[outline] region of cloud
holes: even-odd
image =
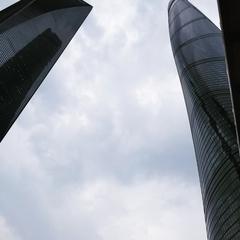
[[[15,199],[9,199],[8,204],[1,201],[1,207],[9,210],[4,212],[8,217],[11,216],[9,220],[19,232],[23,239],[74,239],[103,240],[120,239],[132,240],[139,239],[149,239],[153,240],[161,238],[182,240],[180,239],[205,239],[205,232],[203,218],[203,209],[198,207],[201,203],[201,199],[198,187],[187,183],[178,178],[144,179],[139,178],[130,184],[123,184],[113,179],[109,180],[99,179],[97,181],[87,182],[80,185],[70,185],[60,188],[55,188],[50,180],[45,186],[41,181],[29,184],[23,179],[21,180],[22,188],[18,193],[18,210],[14,207]]]
[[[131,180],[136,175],[155,175],[172,173],[191,177],[197,173],[191,170],[195,165],[190,134],[181,90],[170,50],[167,28],[167,17],[166,8],[167,2],[154,2],[155,6],[150,7],[142,1],[124,2],[125,1],[110,3],[105,1],[93,4],[95,9],[86,22],[39,92],[28,107],[19,123],[29,134],[31,144],[34,151],[48,171],[69,180],[83,179],[91,179],[101,176],[114,176],[125,181]],[[181,155],[181,163],[177,158]],[[165,9],[159,12],[155,9]],[[98,34],[96,43],[96,36],[95,29]]]
[[[8,225],[3,217],[0,217],[0,238],[6,240],[20,240],[20,238],[18,238],[14,232]]]
[[[220,24],[217,1],[213,1],[203,0],[201,2],[197,0],[191,0],[191,3],[198,8],[212,21],[219,27],[220,27]]]
[[[99,1],[91,0],[94,9],[72,42],[0,146],[0,157],[1,161],[0,176],[1,185],[0,213],[8,224],[14,227],[20,237],[25,240],[36,239],[74,239],[100,240],[121,239],[147,239],[152,240],[164,238],[173,240],[190,239],[205,239],[205,233],[202,206],[191,137],[180,84],[176,71],[169,42],[167,18],[167,1],[117,0],[111,1],[105,0]],[[197,3],[214,18],[216,9],[212,0]]]
[[[155,240],[160,238],[169,239],[204,239],[205,234],[199,234],[202,223],[202,213],[198,207],[200,200],[198,189],[194,187],[180,182],[176,178],[175,180],[163,179],[160,183],[157,179],[153,180],[141,182],[141,181],[128,185],[122,185],[114,181],[99,181],[84,185],[79,188],[69,189],[67,195],[61,196],[61,200],[52,210],[59,236],[65,236],[65,238],[77,239],[81,238],[90,239],[103,239],[107,240],[116,239],[138,240],[149,239]]]
[[[0,9],[3,9],[17,2],[16,0],[3,0],[5,1],[1,1]]]

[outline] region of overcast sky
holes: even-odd
[[[0,146],[0,239],[9,240],[151,240],[206,240],[202,203],[194,154],[189,125],[180,84],[174,63],[168,36],[167,11],[168,0],[88,0],[95,7],[76,36]],[[191,0],[198,7],[217,24],[219,23],[216,0]],[[2,8],[15,1],[2,0],[0,4]]]

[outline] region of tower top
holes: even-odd
[[[169,4],[168,5],[168,10],[169,12],[171,8],[175,2],[180,1],[189,2],[186,0],[170,0]]]

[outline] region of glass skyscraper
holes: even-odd
[[[210,240],[240,240],[240,160],[238,148],[230,90],[226,67],[224,45],[222,34],[220,30],[205,16],[191,4],[186,0],[172,0],[169,4],[169,25],[171,42],[174,56],[178,72],[181,82],[187,108],[197,162],[201,187],[208,238]]]
[[[46,76],[60,56],[79,28],[91,10],[91,6],[83,1],[79,0],[22,0],[0,12],[0,105],[0,142],[40,85]]]

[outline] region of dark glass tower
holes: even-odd
[[[42,82],[60,56],[79,28],[91,10],[92,7],[83,1],[79,0],[22,0],[0,12],[0,142]]]
[[[183,90],[189,118],[198,166],[208,237],[209,240],[240,240],[240,159],[238,149],[230,91],[226,69],[224,46],[221,31],[205,16],[186,0],[172,0],[169,5],[169,21],[170,35],[173,52]]]

